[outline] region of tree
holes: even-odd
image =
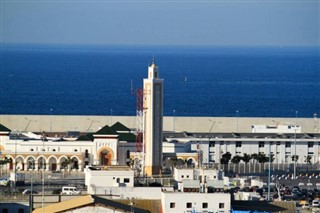
[[[234,156],[231,160],[231,162],[235,165],[240,163],[238,162],[240,162],[242,158],[239,156],[238,155]],[[235,171],[235,167],[234,165],[234,169]]]
[[[65,161],[61,163],[61,165],[64,170],[66,167],[69,171],[70,167],[70,164],[74,163],[73,162],[73,160],[69,157],[68,156],[66,160],[65,158]]]
[[[313,158],[309,155],[305,157],[305,162],[309,164],[311,164],[311,159]]]
[[[0,165],[4,165],[5,164],[13,162],[12,161],[12,159],[10,158],[5,157],[5,158],[0,160]]]
[[[311,165],[311,162],[312,156],[309,155],[305,157],[305,161],[307,164],[307,172],[309,169],[309,165]]]
[[[220,163],[224,165],[224,171],[226,168],[225,167],[229,162],[231,158],[231,156],[232,156],[230,152],[225,152],[227,153],[223,154],[221,160],[220,158]]]
[[[299,158],[299,156],[298,155],[295,155],[291,156],[291,158],[293,162],[297,162]]]
[[[262,153],[258,153],[260,154],[252,154],[253,158],[259,162],[260,164],[260,171],[261,169],[261,165],[264,166],[264,162],[265,163],[269,161],[269,157],[268,157],[264,154]]]
[[[241,158],[241,159],[245,164],[244,169],[244,173],[247,171],[245,170],[247,165],[250,161],[252,158],[252,156],[246,153],[244,153],[244,154]]]
[[[252,158],[251,155],[250,155],[246,153],[245,152],[241,159],[245,164],[249,163]]]

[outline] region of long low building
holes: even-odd
[[[27,131],[22,131],[12,130],[1,124],[0,133],[0,146],[1,154],[0,158],[8,160],[6,167],[10,170],[26,171],[33,170],[60,171],[67,170],[82,171],[86,165],[97,165],[101,166],[114,165],[125,165],[130,164],[136,169],[140,167],[143,160],[143,154],[136,151],[136,132],[119,122],[116,123],[110,126],[107,125],[94,132],[89,133],[87,132],[83,133],[75,131],[70,135],[66,133],[62,136],[44,132],[37,134]],[[164,168],[172,171],[172,164],[194,166],[198,166],[214,164],[220,166],[221,160],[229,153],[231,158],[237,156],[242,158],[245,154],[259,156],[265,162],[267,157],[271,154],[273,158],[272,164],[284,164],[291,165],[295,160],[299,164],[318,164],[320,155],[320,133],[303,133],[304,126],[296,125],[285,125],[271,126],[272,132],[270,132],[270,126],[264,126],[259,125],[259,132],[253,131],[256,126],[252,126],[251,133],[242,133],[196,132],[181,132],[165,131],[163,135],[163,161]],[[248,162],[255,163],[260,159],[254,159],[250,158]],[[245,162],[239,160],[238,163],[245,164]]]
[[[299,118],[261,117],[187,117],[179,116],[179,112],[175,112],[175,116],[163,116],[163,131],[181,132],[185,131],[190,132],[215,132],[226,133],[230,132],[251,133],[253,125],[265,125],[272,126],[292,124],[296,124],[301,126],[301,132],[306,133],[320,133],[320,121],[316,116],[308,118]],[[102,127],[106,125],[112,126],[115,122],[119,122],[131,129],[135,129],[137,127],[136,116],[100,116],[78,115],[74,116],[64,115],[0,115],[0,123],[5,126],[13,130],[36,132],[65,132],[69,131],[90,132],[98,131]]]

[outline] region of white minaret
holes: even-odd
[[[145,153],[144,174],[148,176],[159,175],[161,171],[162,167],[162,142],[163,120],[163,79],[160,79],[158,75],[158,68],[154,62],[148,67],[148,78],[143,80],[144,86],[143,102],[144,112],[144,135]]]

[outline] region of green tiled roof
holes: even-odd
[[[11,130],[4,126],[5,125],[0,124],[0,131],[3,132],[11,132]]]
[[[134,142],[136,139],[136,135],[132,133],[119,133],[119,140],[121,141]]]
[[[118,135],[118,133],[112,129],[112,128],[107,125],[105,126],[94,134],[107,135]]]
[[[93,141],[94,139],[93,135],[91,134],[93,133],[88,133],[88,134],[80,136],[76,141]]]
[[[115,131],[125,131],[129,132],[131,130],[122,124],[123,123],[118,122],[111,126],[111,128]]]

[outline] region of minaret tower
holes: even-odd
[[[143,85],[144,92],[143,97],[144,119],[144,150],[145,154],[144,161],[144,174],[148,176],[159,175],[161,171],[162,167],[162,147],[163,115],[163,79],[160,79],[158,75],[159,70],[154,61],[148,68],[148,78],[143,81],[144,87]]]

